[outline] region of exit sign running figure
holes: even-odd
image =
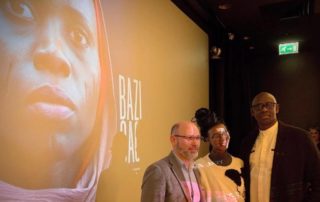
[[[279,44],[279,55],[293,54],[298,53],[299,49],[299,43],[297,42],[293,42],[295,43],[287,43]]]

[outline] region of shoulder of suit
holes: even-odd
[[[292,134],[298,134],[305,135],[309,133],[305,130],[299,127],[292,125],[282,122],[279,121],[279,130],[281,130],[281,132],[290,132]]]

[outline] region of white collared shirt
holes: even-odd
[[[266,130],[260,130],[259,134],[251,152],[250,158],[249,163],[250,161],[250,201],[257,202],[270,202],[270,194],[271,178],[274,152],[278,130],[278,121],[273,126]]]

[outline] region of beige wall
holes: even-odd
[[[149,164],[168,154],[171,148],[169,136],[171,126],[178,120],[191,119],[196,109],[208,106],[208,37],[205,33],[169,0],[126,0],[107,0],[104,4],[110,55],[116,92],[118,132],[114,140],[112,149],[113,157],[109,169],[102,174],[97,194],[97,201],[139,201],[140,195],[140,188],[143,172]],[[203,146],[201,155],[207,151],[207,146]]]

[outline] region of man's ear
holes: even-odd
[[[276,104],[276,113],[279,113],[280,107],[280,105],[278,104]]]
[[[172,145],[174,145],[176,141],[176,137],[173,136],[175,135],[170,135],[170,141]]]
[[[254,117],[254,113],[253,108],[250,107],[250,112],[252,117]]]

